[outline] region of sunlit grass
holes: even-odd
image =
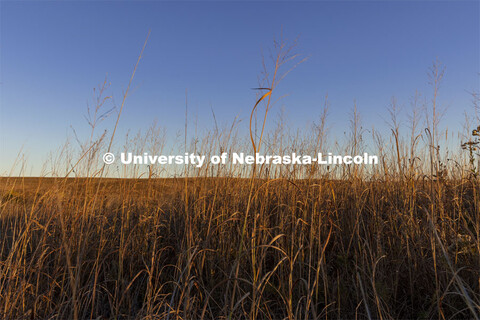
[[[156,167],[123,166],[120,173],[125,179],[107,178],[116,175],[101,163],[101,154],[114,149],[114,131],[109,140],[105,133],[96,136],[96,121],[91,120],[92,134],[82,146],[79,156],[73,160],[68,146],[60,151],[51,172],[58,178],[5,177],[0,180],[0,317],[6,319],[23,318],[93,318],[241,319],[408,318],[478,318],[480,301],[480,228],[477,150],[469,149],[447,158],[442,151],[443,133],[440,129],[436,95],[443,73],[437,62],[431,70],[435,97],[427,108],[418,109],[413,104],[411,122],[404,127],[397,120],[395,104],[391,106],[391,132],[386,134],[370,131],[375,150],[382,162],[376,166],[241,166],[225,165],[181,168],[176,178],[160,178],[173,174]],[[244,140],[238,132],[236,120],[225,129],[217,128],[189,144],[185,135],[185,150],[208,155],[241,150],[282,154],[294,150],[310,155],[334,146],[345,153],[360,154],[364,151],[366,135],[356,106],[352,112],[348,143],[340,146],[329,141],[326,126],[328,100],[316,126],[305,136],[285,130],[280,119],[277,129],[267,133],[265,126],[276,93],[276,84],[291,70],[283,71],[284,65],[294,64],[297,57],[284,42],[275,42],[272,73],[266,63],[261,86],[268,89],[260,92],[250,118],[250,137]],[[165,147],[164,135],[155,125],[148,132],[125,143],[130,151],[161,152]],[[258,110],[263,111],[257,126]]]

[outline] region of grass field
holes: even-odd
[[[445,181],[435,184],[435,213],[431,213],[430,183],[415,180],[400,182],[387,181],[277,180],[259,180],[254,183],[255,193],[251,199],[250,216],[244,216],[250,193],[248,180],[229,178],[166,179],[2,178],[1,183],[1,234],[0,297],[2,318],[129,318],[134,317],[183,319],[244,317],[274,319],[287,318],[472,318],[479,305],[479,243],[478,188],[473,181]]]
[[[273,130],[266,130],[267,116],[273,104],[272,93],[282,76],[278,70],[296,58],[288,48],[276,42],[277,55],[273,57],[273,72],[265,72],[265,86],[251,112],[248,138],[238,130],[238,121],[224,128],[217,125],[203,136],[191,137],[186,118],[184,141],[176,144],[180,151],[208,155],[240,151],[286,154],[293,151],[312,155],[324,150],[334,150],[346,154],[363,154],[367,147],[379,157],[380,163],[374,166],[351,165],[323,166],[227,165],[171,168],[136,166],[107,167],[100,161],[102,153],[123,150],[161,154],[166,149],[164,137],[155,125],[143,135],[128,139],[120,148],[114,138],[129,87],[126,91],[112,132],[97,133],[95,118],[103,121],[103,99],[99,95],[97,108],[89,110],[91,133],[75,150],[67,143],[53,159],[49,175],[57,178],[31,178],[11,175],[0,179],[0,319],[13,319],[357,319],[480,319],[480,194],[478,165],[478,132],[468,130],[462,147],[447,129],[439,129],[440,117],[436,97],[443,71],[437,63],[433,65],[430,75],[433,97],[419,106],[414,99],[408,125],[400,124],[394,99],[389,110],[391,116],[388,133],[363,129],[356,106],[352,110],[345,140],[329,139],[326,121],[328,102],[313,127],[303,133],[288,131],[281,120]]]

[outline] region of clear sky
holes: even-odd
[[[107,77],[111,85],[108,91],[118,104],[149,29],[151,34],[133,84],[134,90],[128,99],[119,126],[119,138],[129,129],[133,131],[148,127],[154,119],[172,135],[183,130],[185,106],[185,90],[188,89],[190,114],[198,116],[199,126],[208,127],[213,123],[211,109],[215,111],[218,122],[228,123],[237,115],[246,120],[256,98],[251,88],[257,86],[257,77],[261,69],[261,49],[267,50],[281,30],[286,38],[300,38],[297,52],[311,58],[290,74],[278,88],[279,94],[290,94],[278,107],[284,106],[292,127],[303,127],[319,115],[324,95],[328,93],[331,104],[329,123],[334,132],[347,124],[347,115],[355,100],[366,126],[382,125],[390,98],[396,96],[401,106],[408,107],[409,100],[416,90],[429,95],[427,71],[436,57],[447,67],[439,99],[448,109],[445,121],[450,128],[460,128],[464,110],[471,111],[471,97],[467,91],[479,90],[479,1],[474,1],[322,2],[133,2],[98,1],[82,2],[9,2],[1,1],[1,36],[0,174],[8,173],[21,147],[28,158],[29,174],[38,174],[50,151],[55,151],[72,133],[71,125],[85,138],[88,127],[84,118],[87,102],[92,103],[93,89]]]

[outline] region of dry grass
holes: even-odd
[[[403,136],[394,103],[392,107],[392,135],[382,135],[373,129],[372,136],[381,164],[373,168],[345,166],[330,168],[315,166],[206,166],[200,169],[182,168],[182,178],[155,178],[168,173],[151,167],[145,176],[139,167],[122,168],[122,174],[133,179],[110,179],[108,169],[97,161],[102,153],[114,147],[104,134],[96,137],[94,124],[90,138],[82,145],[79,157],[73,160],[67,147],[53,163],[68,162],[65,172],[86,178],[65,178],[56,166],[58,178],[5,177],[0,179],[0,318],[63,319],[143,318],[174,319],[228,319],[421,318],[478,318],[480,313],[480,197],[475,162],[459,153],[454,159],[441,154],[442,132],[438,129],[437,82],[431,81],[435,87],[433,105],[423,111],[427,116],[427,130],[419,130],[421,121],[414,107],[409,132]],[[292,150],[309,155],[327,149],[326,108],[314,129],[307,136],[287,132],[280,121],[277,129],[267,133],[265,126],[273,95],[282,65],[297,58],[281,43],[276,43],[273,68],[274,73],[264,72],[268,94],[260,92],[256,106],[265,111],[256,131],[257,112],[252,112],[249,138],[242,140],[234,124],[224,130],[218,128],[187,145],[187,124],[184,149],[207,155],[250,148],[283,155]],[[160,153],[164,147],[159,131],[153,126],[145,135],[127,143],[125,149]],[[352,116],[349,141],[340,151],[354,154],[363,153],[366,138],[355,107]],[[439,81],[443,75],[436,64],[431,74]]]
[[[411,188],[389,181],[345,181],[310,180],[291,182],[282,179],[256,182],[250,212],[256,215],[255,226],[248,221],[242,257],[237,256],[249,188],[247,181],[232,178],[190,179],[187,202],[185,196],[183,179],[102,180],[88,179],[4,178],[1,182],[4,189],[1,225],[1,310],[3,318],[71,318],[122,317],[182,318],[186,319],[234,317],[271,318],[346,318],[371,316],[375,318],[472,318],[460,286],[465,287],[474,308],[478,308],[479,294],[478,203],[475,186],[467,182],[443,182],[440,213],[433,223],[426,211],[429,205],[428,186],[420,182]],[[239,265],[234,308],[230,309],[236,261]],[[438,236],[433,233],[432,222]]]

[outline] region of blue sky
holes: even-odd
[[[231,122],[235,116],[246,119],[255,100],[255,92],[250,89],[257,86],[257,77],[261,69],[261,52],[271,47],[272,39],[282,31],[286,39],[300,38],[296,52],[310,57],[285,79],[278,88],[278,95],[289,94],[277,107],[284,106],[291,127],[304,127],[320,114],[324,95],[328,93],[331,105],[329,125],[337,135],[347,123],[347,115],[355,100],[366,126],[382,126],[391,97],[396,96],[400,105],[406,107],[416,89],[429,96],[427,71],[436,57],[447,67],[439,101],[448,108],[444,124],[453,130],[460,129],[464,110],[472,112],[471,97],[467,91],[479,90],[479,2],[426,2],[409,1],[387,2],[269,2],[136,2],[92,1],[88,2],[1,2],[1,34],[0,174],[8,173],[21,147],[28,158],[30,174],[39,174],[42,162],[72,134],[71,125],[81,137],[86,137],[88,127],[84,118],[87,102],[92,103],[93,90],[107,77],[111,85],[108,91],[118,104],[149,29],[151,34],[133,84],[135,89],[128,98],[119,126],[119,138],[127,132],[148,127],[154,119],[172,135],[183,130],[185,110],[185,89],[189,92],[189,114],[198,116],[199,128],[210,128],[213,122],[211,112],[213,108],[219,123]],[[112,128],[111,121],[105,123],[107,130]]]

